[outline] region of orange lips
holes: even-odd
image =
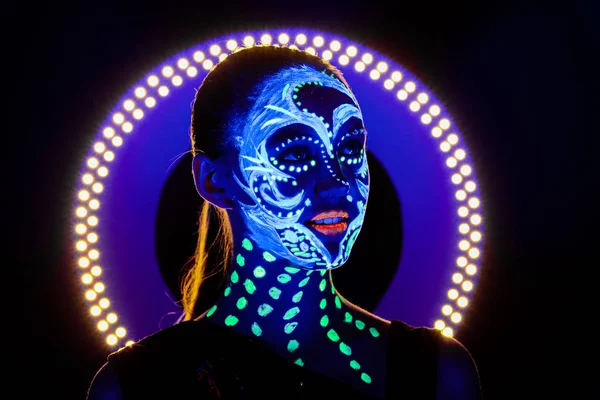
[[[333,211],[322,212],[311,219],[311,227],[323,234],[329,236],[335,236],[341,234],[346,231],[347,225],[348,213],[344,211],[331,210]]]

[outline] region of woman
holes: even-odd
[[[193,156],[193,177],[198,193],[205,200],[200,219],[199,239],[193,267],[187,272],[182,287],[185,321],[110,355],[91,385],[88,399],[141,398],[325,398],[403,398],[468,399],[480,398],[477,370],[467,350],[455,340],[442,337],[437,331],[382,319],[345,300],[332,285],[330,270],[342,266],[347,260],[363,223],[369,192],[369,173],[365,146],[367,135],[359,105],[340,71],[326,61],[302,51],[276,46],[258,46],[235,51],[210,72],[195,95],[190,132]],[[205,311],[198,308],[203,279],[214,265],[221,266],[228,284],[214,305]],[[216,242],[209,247],[206,240],[210,220],[221,224]]]

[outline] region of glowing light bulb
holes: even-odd
[[[164,86],[160,86],[158,90],[159,95],[163,97],[167,96],[169,94],[169,90],[168,87]]]
[[[462,285],[463,290],[467,292],[471,291],[473,289],[473,285],[471,281],[464,281]]]
[[[84,224],[80,223],[81,224],[77,224],[75,228],[76,233],[80,234],[80,235],[85,233],[87,231],[87,227]]]
[[[136,97],[141,98],[145,97],[147,93],[145,88],[140,86],[141,87],[136,88],[134,92]]]
[[[78,198],[83,201],[87,201],[90,197],[90,193],[86,190],[80,190],[78,194]]]
[[[357,55],[358,51],[356,47],[354,46],[349,46],[346,50],[346,54],[351,57],[353,57]]]
[[[180,69],[185,70],[189,65],[189,61],[185,58],[180,58],[177,63],[177,65]]]
[[[468,253],[470,258],[475,259],[476,259],[480,256],[480,252],[478,248],[472,247],[469,251]]]
[[[460,174],[456,173],[452,175],[451,180],[454,184],[458,184],[457,185],[461,183],[463,178],[462,177]]]
[[[463,256],[461,256],[457,258],[457,265],[462,268],[466,266],[468,261],[467,262],[467,258]]]
[[[117,337],[115,335],[111,334],[107,336],[106,340],[109,345],[115,345],[118,341]]]
[[[445,325],[444,321],[440,320],[436,320],[438,321],[435,321],[434,326],[435,329],[442,330],[445,326]]]
[[[403,89],[402,89],[397,92],[397,98],[402,101],[407,99],[408,95],[408,93]]]
[[[205,70],[210,70],[213,66],[214,64],[212,60],[208,59],[207,59],[203,61],[202,65]]]
[[[429,110],[430,114],[434,116],[435,116],[439,115],[441,111],[439,106],[437,105],[432,105]]]
[[[319,36],[317,36],[313,38],[313,45],[317,47],[321,47],[323,46],[325,42],[323,37]]]
[[[347,65],[349,62],[349,58],[348,56],[344,54],[339,57],[339,63],[342,65]]]
[[[464,164],[460,169],[460,173],[464,176],[469,176],[472,172],[472,168],[468,165]]]
[[[98,303],[101,308],[105,309],[109,307],[110,306],[110,302],[109,299],[105,298],[102,298]]]
[[[433,137],[437,138],[441,137],[442,133],[442,132],[441,128],[437,127],[434,127],[431,132]]]
[[[403,77],[402,73],[398,71],[393,71],[391,75],[391,79],[396,83],[401,81]]]
[[[451,134],[447,136],[447,141],[453,145],[456,145],[458,142],[458,136],[455,134]]]
[[[87,235],[87,239],[89,243],[96,243],[98,239],[98,237],[96,233],[92,232]]]
[[[481,216],[478,214],[473,214],[470,219],[470,220],[473,225],[477,225],[481,224],[482,220]]]
[[[101,177],[106,177],[108,174],[108,169],[105,167],[100,167],[99,169],[98,167],[97,174]]]
[[[150,87],[155,87],[157,86],[159,82],[159,78],[155,75],[150,75],[152,76],[148,77],[147,82]]]
[[[114,123],[119,125],[124,122],[124,115],[121,113],[115,113],[112,118]]]
[[[122,338],[126,335],[126,331],[125,328],[121,327],[120,327],[115,330],[116,337]]]
[[[92,226],[96,226],[98,223],[98,218],[95,216],[91,216],[87,218],[88,225]]]
[[[467,266],[465,270],[466,270],[467,274],[472,276],[476,274],[477,270],[477,267],[475,265],[471,264]]]
[[[452,322],[457,323],[459,323],[461,321],[462,317],[459,313],[456,312],[452,314],[451,318]]]
[[[172,78],[172,84],[175,86],[180,86],[182,83],[183,82],[181,76],[177,75]]]
[[[482,236],[480,232],[479,231],[475,231],[471,233],[470,237],[473,242],[479,242],[481,240]]]
[[[243,43],[246,47],[250,47],[254,46],[255,42],[255,39],[251,36],[247,36],[243,38]]]
[[[459,248],[464,251],[468,250],[470,246],[470,243],[466,240],[461,240],[459,243]]]
[[[130,111],[135,107],[135,103],[132,100],[128,99],[123,104],[124,109],[128,111]]]
[[[335,52],[339,51],[341,48],[341,43],[337,40],[333,40],[330,44],[330,49]]]
[[[441,118],[439,125],[443,130],[447,130],[450,126],[450,122],[447,118],[443,118],[442,120]]]
[[[99,201],[96,199],[92,199],[89,203],[89,207],[94,210],[98,209],[100,205]]]
[[[389,90],[393,89],[395,85],[393,80],[389,79],[386,79],[384,82],[384,88],[388,90]]]
[[[317,54],[316,50],[312,47],[308,47],[304,50],[308,53],[312,55],[316,55]]]
[[[102,311],[101,308],[95,305],[90,308],[90,312],[92,316],[98,316],[100,315]]]
[[[468,224],[467,223],[463,223],[459,225],[459,232],[462,234],[467,234],[469,232],[470,228]]]
[[[102,270],[99,266],[95,266],[91,268],[91,274],[96,277],[100,276],[102,272]]]
[[[98,330],[99,329],[101,331],[106,331],[108,329],[109,325],[105,320],[102,320],[97,323]]]
[[[457,298],[458,298],[459,293],[458,292],[456,289],[450,289],[448,292],[448,297],[453,300]]]
[[[113,152],[109,150],[110,151],[106,151],[103,156],[106,161],[110,162],[114,160],[114,154]]]
[[[420,104],[416,101],[412,101],[409,106],[410,110],[414,112],[418,111],[420,108]]]
[[[450,144],[444,141],[440,144],[440,148],[442,152],[447,152],[449,151],[451,147]]]
[[[221,52],[221,49],[219,45],[215,44],[212,44],[209,49],[209,53],[214,56],[218,56]]]
[[[410,93],[414,92],[416,89],[416,84],[414,82],[410,81],[405,84],[405,90]]]
[[[381,74],[378,70],[374,69],[376,70],[371,70],[369,75],[372,80],[378,80],[380,78]]]
[[[468,201],[469,208],[470,207],[474,209],[478,208],[480,206],[480,202],[478,198],[474,197],[470,198]]]
[[[355,70],[359,72],[360,72],[364,71],[366,67],[364,63],[360,61],[359,61],[355,63]]]
[[[418,102],[422,104],[426,104],[428,102],[429,98],[427,94],[422,92],[417,97]]]
[[[458,210],[458,214],[459,216],[464,218],[464,217],[468,216],[469,212],[469,211],[467,207],[461,206]]]
[[[465,200],[467,195],[465,191],[463,190],[458,190],[455,195],[457,200],[461,201]]]
[[[94,286],[94,290],[98,293],[102,293],[105,289],[105,285],[101,282],[97,282]]]
[[[91,283],[93,281],[93,277],[89,274],[87,273],[81,276],[83,277],[81,279],[82,283],[86,284],[86,285]]]
[[[453,282],[458,284],[462,282],[463,280],[463,275],[459,273],[455,273],[452,278]]]
[[[445,315],[450,315],[452,312],[452,307],[449,305],[444,305],[442,308],[442,313]]]
[[[149,108],[151,108],[155,106],[156,105],[156,101],[155,98],[151,97],[147,97],[145,100],[145,105]]]
[[[369,53],[364,53],[361,59],[366,64],[371,64],[373,61],[373,56]]]
[[[333,53],[329,50],[325,50],[322,54],[322,58],[329,61],[330,60],[333,58]]]
[[[133,126],[131,122],[126,122],[122,125],[122,129],[124,133],[131,133],[133,129]],[[112,140],[113,145],[117,146],[117,147],[121,145],[122,143],[122,138],[118,136],[115,136]]]
[[[376,67],[381,73],[383,73],[387,72],[388,68],[388,64],[382,61],[378,63]]]
[[[457,301],[458,306],[463,308],[466,307],[468,304],[468,299],[465,297],[460,297]]]
[[[446,327],[442,330],[442,334],[447,337],[451,337],[453,336],[453,332],[452,328],[448,327]]]
[[[195,77],[198,73],[197,67],[191,66],[186,70],[186,74],[190,77]]]
[[[295,43],[297,43],[298,45],[302,45],[306,44],[307,40],[307,38],[305,34],[299,34],[296,36]]]
[[[464,160],[464,159],[466,156],[466,152],[462,149],[457,149],[454,154],[454,157],[458,159],[459,160]]]
[[[430,115],[428,114],[423,114],[421,117],[421,121],[422,123],[427,125],[427,124],[431,123],[432,119]]]
[[[94,169],[98,167],[99,163],[98,159],[94,157],[92,157],[87,160],[87,164],[90,168]],[[85,174],[88,175],[93,176],[90,174]],[[85,178],[85,175],[84,176]]]
[[[167,78],[171,77],[173,75],[174,71],[172,67],[170,66],[165,66],[161,71],[163,76]]]
[[[80,257],[78,261],[78,266],[79,264],[80,268],[86,268],[88,267],[90,263],[89,259],[85,257]]]
[[[86,291],[85,296],[88,301],[93,301],[97,296],[96,292],[90,289],[91,290]]]
[[[226,48],[230,51],[234,51],[237,47],[237,41],[233,39],[231,39],[226,42]]]
[[[205,58],[205,56],[203,52],[201,51],[196,51],[193,55],[193,59],[198,63],[202,62]]]
[[[278,36],[278,40],[280,44],[286,44],[290,41],[290,37],[286,33],[282,33]]]
[[[117,320],[118,319],[116,314],[114,313],[109,313],[106,318],[107,321],[112,324],[116,322]]]

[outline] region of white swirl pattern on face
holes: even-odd
[[[239,146],[239,164],[242,177],[234,175],[234,179],[252,200],[254,204],[239,203],[244,220],[251,237],[272,253],[288,259],[295,264],[310,269],[328,269],[343,264],[347,259],[362,225],[368,196],[368,182],[363,182],[358,178],[367,179],[368,165],[365,156],[359,157],[355,179],[361,199],[353,199],[358,212],[356,217],[349,223],[345,235],[339,243],[337,254],[332,254],[310,229],[298,221],[305,209],[312,202],[304,189],[296,185],[296,174],[301,169],[277,167],[268,154],[267,141],[275,132],[291,124],[301,124],[312,128],[318,137],[312,143],[319,143],[322,158],[333,178],[347,186],[346,181],[336,175],[328,162],[336,160],[333,145],[341,126],[352,117],[364,120],[354,96],[343,83],[334,77],[305,66],[287,68],[267,79],[255,101],[244,124],[233,131],[243,133],[234,140]],[[307,83],[332,88],[348,96],[355,104],[340,104],[333,112],[333,130],[321,117],[297,106],[294,98],[298,88]],[[296,186],[293,196],[285,196],[279,188],[280,184]],[[286,141],[279,146],[285,149]]]

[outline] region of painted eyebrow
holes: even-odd
[[[307,125],[303,124],[292,124],[285,127],[281,128],[271,135],[271,136],[267,141],[268,145],[270,143],[274,144],[289,139],[294,139],[297,137],[308,137],[317,138],[319,137],[316,131],[311,127]]]

